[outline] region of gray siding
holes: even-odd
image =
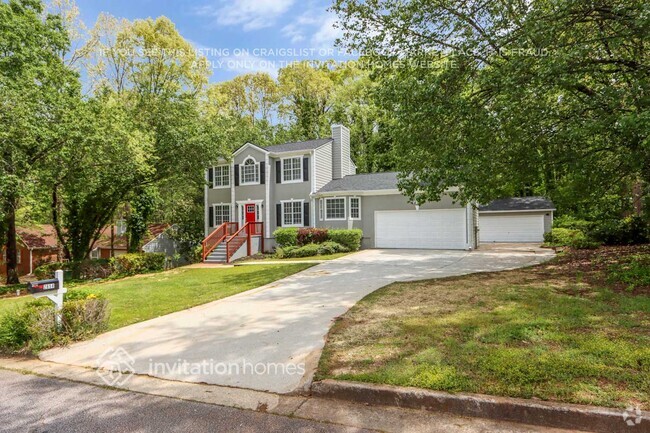
[[[336,221],[316,220],[316,227],[339,228],[343,229],[352,228],[357,228],[363,230],[362,248],[373,248],[375,235],[374,224],[374,212],[380,210],[415,210],[415,205],[409,202],[407,198],[400,194],[392,194],[388,195],[361,196],[361,220],[355,220]],[[426,203],[420,206],[420,209],[439,209],[464,208],[461,204],[453,202],[450,196],[442,196],[440,201]],[[349,196],[343,195],[339,197],[347,197],[346,206],[346,211],[349,217]],[[319,207],[321,202],[317,198],[316,207],[317,205],[316,214],[318,219],[319,213]]]
[[[315,191],[319,191],[322,187],[333,179],[332,143],[329,143],[315,150],[315,177],[314,175],[315,183]]]
[[[295,183],[276,183],[276,158],[271,159],[270,180],[271,184],[269,202],[270,200],[270,221],[268,222],[271,234],[277,228],[276,217],[276,206],[284,200],[303,200],[306,202],[310,202],[310,197],[312,181],[311,180],[314,173],[311,173],[312,161],[313,155],[309,153],[305,153],[300,157],[310,157],[309,167],[310,166],[309,180]]]

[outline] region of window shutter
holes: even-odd
[[[266,165],[264,161],[260,162],[260,182],[261,184],[265,184],[265,169]]]
[[[214,206],[210,206],[209,209],[209,220],[208,225],[209,227],[213,227],[214,225]]]
[[[278,203],[276,206],[276,225],[277,227],[281,227],[282,225],[282,207],[281,209],[282,204]]]
[[[308,157],[304,157],[303,160],[303,181],[309,181],[309,159]]]
[[[239,186],[239,164],[235,164],[237,165],[234,165],[234,178],[235,186]]]
[[[303,225],[306,227],[310,226],[310,203],[305,201],[304,205],[303,220]]]
[[[275,166],[276,164],[276,183],[281,183],[282,179],[282,172],[281,161],[279,160],[277,160]]]
[[[214,168],[212,167],[211,166],[208,170],[208,176],[209,188],[213,188],[214,184]]]

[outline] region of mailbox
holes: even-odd
[[[52,279],[48,280],[44,280],[32,282],[28,283],[27,290],[28,288],[29,293],[34,294],[56,292],[59,290],[60,282],[58,279]]]

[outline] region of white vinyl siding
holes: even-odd
[[[342,197],[337,197],[335,198],[324,198],[325,216],[325,220],[346,220],[346,198]]]
[[[467,249],[467,220],[466,209],[459,209],[420,210],[406,211],[375,211],[375,248],[410,248],[433,249]]]
[[[230,165],[222,165],[220,166],[215,166],[213,172],[213,188],[223,188],[230,187]]]
[[[283,227],[303,227],[303,206],[304,200],[291,200],[281,202],[282,212],[282,223]]]
[[[479,234],[480,242],[542,242],[544,233],[544,214],[521,215],[495,214],[480,214],[479,219]]]
[[[303,182],[302,161],[302,157],[291,157],[289,158],[283,158],[281,163],[282,173],[282,183]]]

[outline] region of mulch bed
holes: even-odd
[[[650,244],[629,246],[605,246],[590,250],[573,250],[568,248],[562,251],[558,250],[558,257],[544,265],[535,268],[531,271],[539,276],[562,275],[575,278],[589,284],[609,288],[617,292],[633,295],[641,295],[650,296],[650,284],[644,285],[640,284],[631,289],[624,283],[613,281],[608,276],[610,268],[615,265],[624,263],[632,258],[632,256],[645,255],[650,259]]]

